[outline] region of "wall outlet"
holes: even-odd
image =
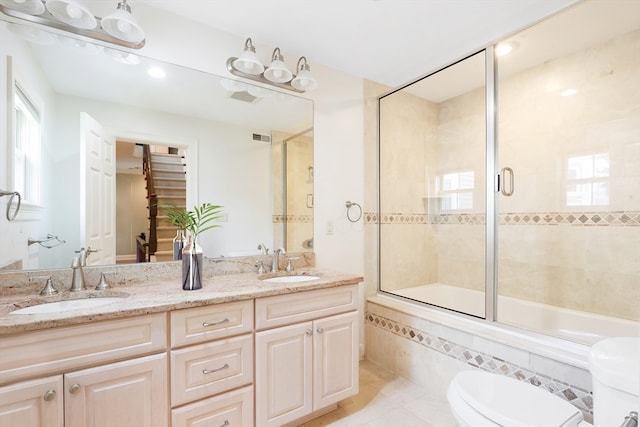
[[[334,227],[333,221],[327,221],[326,226],[326,230],[325,234],[328,235],[333,235]]]

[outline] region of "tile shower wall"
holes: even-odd
[[[503,295],[640,321],[638,277],[640,268],[636,242],[640,241],[640,119],[640,90],[637,78],[640,73],[640,61],[636,53],[640,48],[640,32],[636,31],[598,46],[540,65],[500,81],[500,129],[501,165],[510,165],[515,171],[517,197],[499,199],[499,243],[500,257],[499,292]],[[470,164],[484,154],[474,152],[478,142],[463,140],[483,133],[477,111],[481,91],[474,91],[437,105],[404,93],[393,109],[398,124],[381,130],[396,136],[395,153],[382,158],[380,166],[385,179],[381,184],[385,200],[381,214],[367,213],[364,218],[371,227],[380,222],[384,248],[383,269],[392,280],[381,279],[385,289],[389,290],[437,282],[479,290],[484,289],[484,207],[467,212],[442,211],[432,186],[436,170],[445,171],[457,164]],[[603,206],[567,206],[566,200],[570,184],[567,169],[568,158],[608,151],[610,160],[609,203]],[[548,92],[549,82],[580,82],[584,90],[571,100]],[[458,146],[449,157],[438,157],[437,144],[452,143],[451,138],[458,138]],[[473,194],[474,200],[483,201],[484,187],[476,187]],[[453,132],[453,122],[466,130]],[[482,174],[484,165],[478,165],[476,173]]]
[[[313,201],[314,197],[313,174],[313,138],[305,134],[291,139],[291,135],[280,132],[273,132],[272,167],[274,172],[273,177],[274,213],[272,217],[276,247],[283,247],[292,252],[313,251]],[[283,140],[286,140],[287,152],[287,170],[283,171]],[[286,215],[283,210],[283,181],[286,175]],[[286,242],[283,238],[286,224]]]
[[[444,395],[451,380],[459,371],[477,369],[508,376],[544,389],[571,403],[584,413],[586,421],[592,421],[593,405],[591,391],[591,376],[588,371],[558,362],[425,320],[370,301],[367,305],[365,316],[366,358],[420,384],[426,384],[437,389]]]

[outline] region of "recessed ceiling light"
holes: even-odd
[[[564,90],[560,93],[560,96],[567,97],[572,96],[577,94],[579,92],[575,89],[573,88],[569,88]]]
[[[153,77],[159,79],[165,78],[166,74],[164,70],[158,67],[153,67],[148,70],[148,74]]]
[[[511,42],[506,42],[498,44],[496,47],[495,52],[497,56],[503,56],[507,55],[513,51],[519,46],[516,42],[510,41]]]

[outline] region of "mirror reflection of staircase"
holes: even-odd
[[[169,154],[152,152],[146,146],[145,151],[145,159],[149,158],[145,168],[149,206],[149,261],[173,261],[173,241],[179,228],[168,222],[164,206],[174,206],[180,208],[186,208],[186,165],[184,156],[176,149],[169,149]]]

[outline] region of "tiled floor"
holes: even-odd
[[[360,393],[339,403],[336,410],[306,423],[300,427],[318,427],[322,426],[347,427],[454,427],[455,423],[448,406],[445,396],[439,391],[434,391],[414,384],[364,359],[360,364]]]

